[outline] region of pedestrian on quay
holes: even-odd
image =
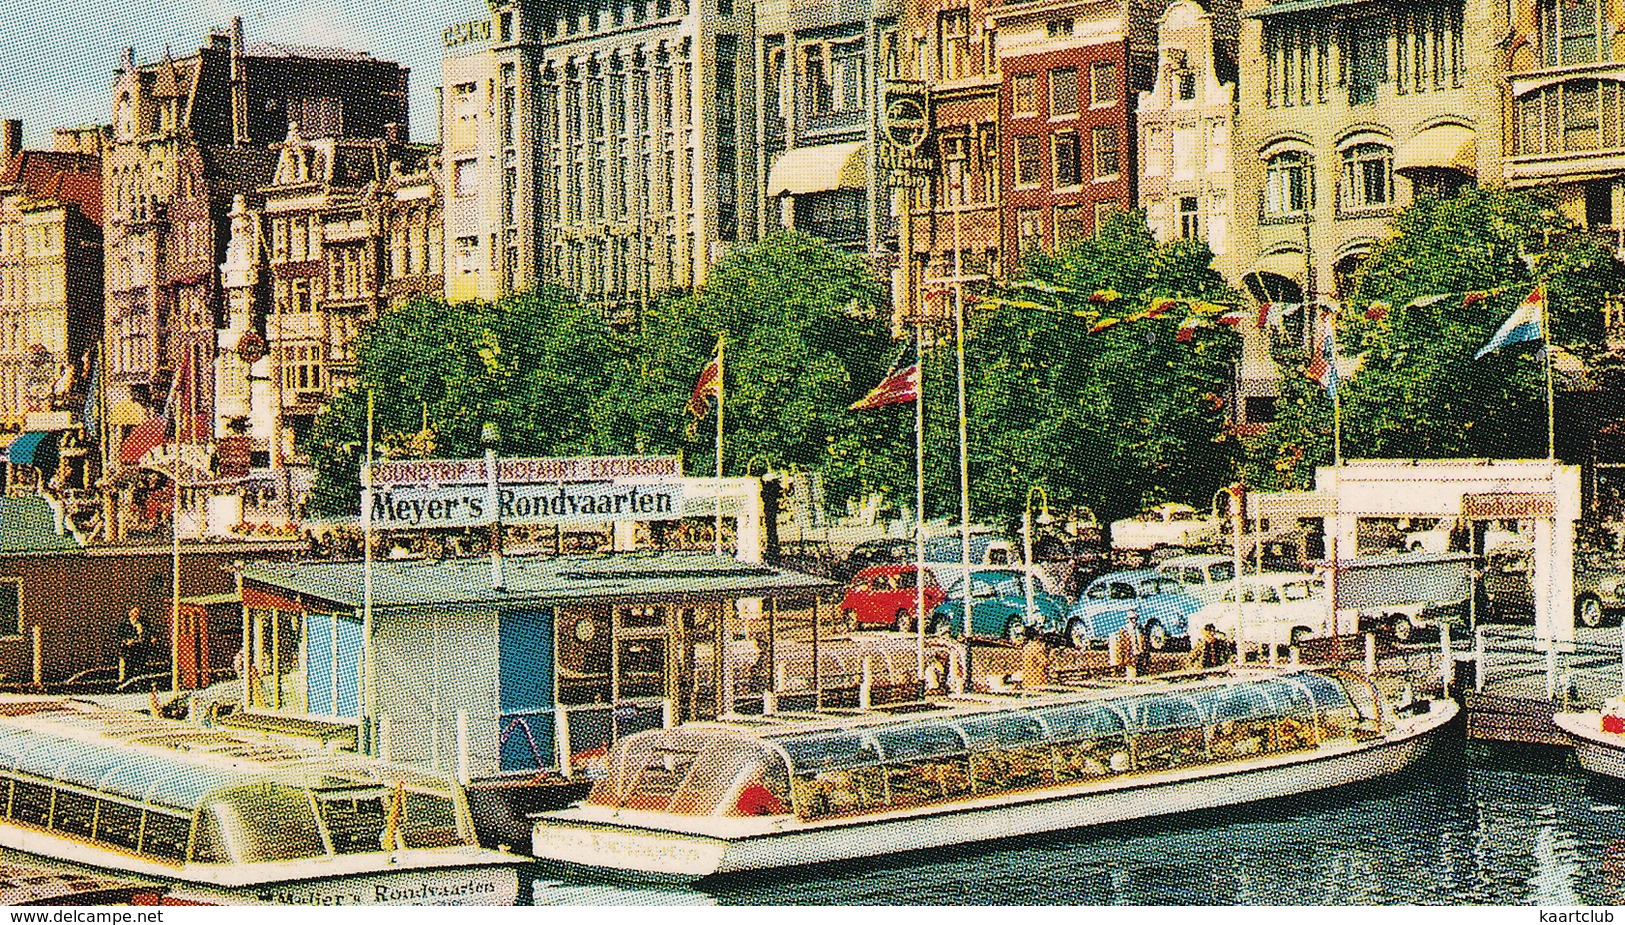
[[[1150,664],[1145,635],[1139,624],[1137,616],[1133,611],[1128,611],[1124,625],[1118,632],[1118,667],[1122,668],[1126,676],[1139,676],[1149,673]]]
[[[1025,641],[1021,650],[1022,660],[1022,688],[1027,689],[1037,689],[1048,685],[1052,662],[1050,648],[1042,638],[1039,629],[1034,626],[1027,626],[1025,633]]]
[[[1210,669],[1223,666],[1227,662],[1225,641],[1217,631],[1215,624],[1209,623],[1202,628],[1201,633],[1193,642],[1189,658],[1189,667],[1193,669]]]
[[[136,605],[129,608],[126,619],[118,628],[118,656],[121,680],[142,671],[151,652],[151,640],[150,633],[144,623],[140,606]]]

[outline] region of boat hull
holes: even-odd
[[[1600,714],[1593,712],[1558,714],[1553,717],[1554,724],[1573,740],[1577,759],[1583,769],[1596,775],[1625,780],[1625,736],[1602,732],[1600,726]]]
[[[540,859],[630,873],[685,879],[746,871],[832,862],[1085,827],[1245,803],[1342,786],[1394,774],[1415,762],[1430,744],[1431,734],[1446,725],[1459,709],[1452,701],[1435,701],[1431,712],[1386,737],[1353,747],[1262,762],[1204,767],[1208,774],[1165,773],[1117,782],[1109,787],[1022,795],[873,819],[810,824],[786,823],[778,830],[731,837],[571,819],[564,813],[539,816],[533,835],[533,854]]]

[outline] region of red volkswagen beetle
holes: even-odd
[[[848,622],[859,627],[888,625],[900,631],[912,631],[915,627],[917,603],[916,578],[918,571],[915,564],[894,563],[871,566],[861,570],[852,580],[841,603],[842,614]],[[924,602],[927,615],[945,599],[945,594],[929,571],[924,573]]]

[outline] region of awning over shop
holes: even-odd
[[[1280,251],[1260,256],[1256,261],[1252,272],[1271,274],[1295,281],[1301,279],[1305,269],[1305,260],[1302,251]]]
[[[1472,176],[1477,172],[1476,134],[1472,130],[1462,125],[1446,124],[1426,129],[1401,145],[1395,155],[1394,171],[1403,175],[1426,170],[1453,170]]]
[[[774,162],[769,176],[768,197],[774,197],[784,194],[796,195],[844,189],[863,189],[868,185],[865,144],[861,141],[793,149],[784,153]]]
[[[57,438],[58,434],[54,431],[34,431],[20,434],[7,448],[7,459],[11,464],[33,466],[45,471],[50,471],[56,468],[59,460]]]

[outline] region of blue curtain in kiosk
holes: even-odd
[[[551,608],[534,611],[508,611],[501,614],[499,620],[499,666],[500,736],[499,767],[503,772],[555,767],[553,616]]]
[[[359,715],[359,664],[362,648],[361,621],[328,614],[312,613],[305,618],[307,657],[306,682],[309,714],[315,715],[354,717]]]

